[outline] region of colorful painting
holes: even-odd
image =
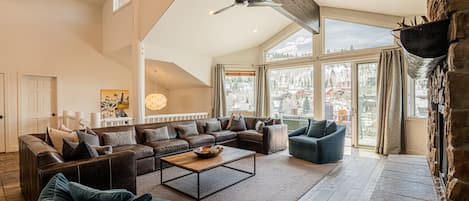
[[[127,90],[111,89],[104,89],[102,90],[101,91],[101,101],[100,105],[101,109],[101,114],[103,119],[109,118],[128,117],[129,101],[129,91]]]

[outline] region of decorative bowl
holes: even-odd
[[[223,150],[223,147],[218,145],[214,146],[205,146],[194,149],[194,153],[200,158],[206,159],[209,158],[215,157],[219,155]]]

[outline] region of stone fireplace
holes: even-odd
[[[447,199],[453,201],[464,201],[469,200],[469,0],[428,0],[428,16],[431,21],[446,19],[450,19],[450,24],[448,32],[450,45],[448,52],[448,57],[446,61],[440,63],[430,77],[428,82],[430,107],[428,124],[429,142],[428,146],[429,150],[428,160],[431,168],[432,174],[441,181]]]

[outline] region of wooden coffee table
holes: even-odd
[[[201,200],[232,186],[241,182],[251,177],[255,176],[256,172],[256,152],[235,148],[224,146],[223,152],[218,156],[213,158],[205,159],[198,158],[195,153],[189,152],[178,154],[161,158],[160,169],[160,176],[161,184],[167,187],[184,194],[197,200]],[[218,167],[222,167],[226,168],[247,174],[248,176],[234,183],[217,190],[201,197],[200,192],[200,174],[204,172]],[[197,196],[194,196],[188,193],[182,191],[171,186],[167,185],[167,183],[193,174],[197,174]],[[192,172],[190,173],[177,177],[164,181],[163,180],[163,162]],[[253,157],[253,172],[251,172],[231,167],[225,165],[249,157]]]

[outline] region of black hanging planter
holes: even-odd
[[[419,25],[411,27],[406,27],[401,29],[400,34],[400,40],[402,45],[406,50],[408,52],[414,55],[424,58],[435,58],[443,56],[447,54],[449,46],[448,37],[448,29],[450,21],[447,19],[445,20],[437,21]]]

